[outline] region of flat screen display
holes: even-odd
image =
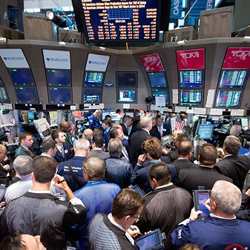
[[[68,104],[72,103],[72,101],[71,88],[62,88],[50,87],[49,89],[48,87],[49,95],[49,103],[52,104]]]
[[[101,103],[102,97],[102,89],[100,88],[85,88],[83,92],[83,102],[86,103],[94,103],[98,104]]]
[[[246,117],[242,118],[241,119],[241,124],[242,128],[248,128],[249,124],[248,118]]]
[[[216,107],[235,107],[239,106],[240,102],[241,91],[222,90],[221,90],[220,89],[217,95],[216,102]]]
[[[19,69],[9,69],[9,70],[13,84],[16,86],[29,86],[33,85],[34,81],[32,73],[30,69],[29,68],[23,69],[17,68]]]
[[[147,72],[160,72],[164,71],[164,68],[161,61],[160,55],[157,53],[153,53],[151,54],[140,56],[140,61],[143,66]]]
[[[181,90],[180,96],[181,100],[181,104],[200,104],[202,100],[202,92],[199,90]]]
[[[120,0],[111,1],[101,0],[74,0],[74,4],[76,16],[82,23],[78,25],[79,30],[85,30],[88,40],[92,42],[105,41],[135,41],[141,40],[154,41],[158,39],[158,21],[160,9],[159,6],[159,1],[151,0],[142,1],[132,0],[128,1]]]
[[[118,102],[124,102],[131,103],[136,102],[136,91],[134,90],[119,90]]]
[[[84,82],[86,87],[101,87],[103,82],[104,73],[100,72],[86,72],[85,75]]]
[[[137,85],[137,72],[129,72],[123,71],[125,72],[120,71],[118,72],[117,73],[117,83],[119,86],[130,87],[136,87]]]
[[[169,103],[168,98],[167,90],[165,89],[153,88],[152,91],[152,96],[156,97],[157,96],[164,96],[166,99],[166,103]]]
[[[39,103],[37,92],[35,87],[16,87],[16,92],[17,102],[20,104],[34,104]]]
[[[238,71],[232,71],[224,70],[221,75],[220,82],[220,87],[225,87],[229,88],[234,87],[239,87],[243,86],[244,83],[247,75],[247,71],[246,70]]]
[[[164,73],[162,72],[158,73],[148,73],[149,81],[152,88],[159,88],[163,87],[162,88],[166,87],[166,78]]]
[[[181,71],[179,72],[180,78],[180,87],[185,88],[193,89],[194,88],[198,88],[202,86],[203,82],[202,75],[202,71],[200,70],[194,70],[196,71],[189,70],[191,71]]]
[[[71,84],[71,72],[70,70],[60,69],[48,69],[46,70],[48,86],[70,86]]]
[[[213,127],[214,129],[213,124],[201,124],[199,127],[198,131],[198,135],[200,139],[209,140],[213,139],[212,138],[213,130]]]
[[[8,96],[7,95],[4,87],[0,87],[0,102],[4,102],[8,101]]]

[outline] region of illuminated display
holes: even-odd
[[[71,85],[71,72],[70,70],[58,69],[48,69],[46,70],[48,85],[51,86],[66,86]]]
[[[86,88],[85,90],[84,88],[83,99],[84,103],[94,103],[98,104],[101,103],[102,89],[100,88]]]
[[[71,104],[72,102],[71,92],[71,88],[50,88],[48,89],[49,93],[49,100],[50,104]]]
[[[184,88],[188,88],[192,89],[193,88],[197,88],[201,87],[203,83],[202,78],[202,71],[181,71],[179,72],[180,76],[180,87]]]
[[[238,71],[222,71],[220,82],[220,87],[239,87],[243,86],[247,73],[248,72],[244,70],[240,71],[236,70]]]
[[[135,87],[137,84],[137,72],[132,72],[121,71],[117,72],[117,84],[118,82],[119,86],[123,86],[128,87],[128,86]]]
[[[150,84],[152,88],[157,87],[155,88],[162,87],[166,87],[166,81],[165,74],[161,72],[162,73],[148,73]]]
[[[103,78],[104,74],[101,72],[86,72],[85,74],[85,78],[84,83],[85,81],[85,86],[90,87],[101,87],[103,82]]]
[[[128,90],[119,90],[119,97],[118,102],[126,102],[131,103],[136,101],[136,91],[131,89],[126,89]]]
[[[38,103],[38,97],[37,92],[35,87],[18,87],[17,86],[16,91],[17,102],[21,104],[25,104],[29,103],[33,104]]]
[[[221,90],[220,89],[217,95],[216,103],[216,107],[235,107],[239,106],[240,102],[241,91],[222,90]]]
[[[28,86],[33,85],[34,81],[31,70],[29,68],[25,69],[19,69],[15,68],[17,69],[9,69],[10,71],[11,78],[15,86]]]
[[[89,41],[128,41],[143,40],[154,41],[158,39],[158,27],[159,5],[159,1],[153,0],[132,0],[128,1],[120,0],[113,1],[101,0],[82,0],[79,7],[79,1],[75,0],[77,6],[83,10],[76,10],[84,28]]]
[[[202,100],[202,92],[199,90],[181,90],[180,96],[181,98],[181,104],[200,104]]]
[[[3,102],[8,101],[8,97],[4,88],[5,87],[0,87],[0,102]]]

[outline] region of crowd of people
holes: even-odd
[[[111,117],[107,116],[101,122],[101,111],[97,110],[88,118],[89,126],[84,130],[81,138],[74,138],[70,123],[65,121],[60,124],[57,129],[51,131],[51,135],[43,140],[41,156],[36,155],[32,152],[33,136],[29,133],[22,133],[13,163],[8,162],[6,146],[0,144],[0,181],[2,185],[0,191],[1,210],[0,221],[0,250],[33,250],[37,249],[62,250],[67,248],[85,250],[137,249],[136,242],[139,237],[158,228],[165,236],[162,249],[222,250],[245,249],[250,248],[250,189],[243,184],[250,168],[250,157],[238,155],[242,145],[240,139],[234,135],[227,135],[220,150],[213,145],[205,142],[199,148],[197,158],[194,157],[194,145],[191,137],[185,134],[185,112],[177,118],[164,121],[159,113],[154,116],[145,112],[138,112],[135,117],[125,116],[121,110],[117,112],[121,118],[119,123],[112,122]],[[200,210],[194,209],[193,190],[210,190],[210,197],[204,204],[204,209]],[[164,135],[171,135],[172,140],[170,144],[164,145]]]

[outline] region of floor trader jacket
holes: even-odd
[[[40,234],[42,242],[46,248],[55,250],[60,249],[64,249],[67,240],[70,236],[70,230],[71,226],[84,222],[86,214],[86,209],[82,202],[78,198],[73,198],[69,203],[60,201],[60,200],[48,192],[33,192],[29,191],[23,196],[9,203],[2,214],[0,228],[3,229],[0,233],[2,237],[8,234],[12,235],[16,233],[27,234],[35,236]]]

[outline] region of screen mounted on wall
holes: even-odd
[[[156,41],[158,38],[158,22],[160,11],[159,1],[153,0],[137,1],[133,0],[128,1],[118,0],[112,0],[108,1],[104,0],[73,0],[73,4],[75,11],[79,30],[85,32],[89,41],[91,42],[110,41]]]
[[[245,70],[240,70],[242,71],[237,70],[231,71],[233,70],[223,70],[221,74],[220,83],[220,87],[226,87],[230,88],[235,87],[241,87],[243,86],[247,75],[247,71]]]
[[[200,70],[190,70],[188,71],[179,71],[180,87],[185,88],[190,88],[190,89],[194,88],[198,88],[202,86],[203,82],[202,75],[202,71]]]
[[[107,69],[108,63],[110,58],[111,57],[106,55],[102,55],[90,53],[89,52],[85,68],[86,71],[90,71],[105,72]]]
[[[49,97],[49,103],[52,104],[71,104],[72,102],[71,92],[71,88],[62,88],[50,87],[49,89],[48,87]]]
[[[118,71],[117,73],[116,71],[117,80],[116,78],[118,86],[131,87],[136,87],[137,85],[137,72]]]
[[[71,72],[70,70],[60,69],[48,69],[46,70],[48,86],[67,86],[71,85]]]
[[[197,104],[200,104],[202,100],[202,92],[199,90],[181,90],[180,92],[181,104],[191,104],[189,105],[195,104],[193,105]]]
[[[16,92],[17,102],[20,104],[34,104],[39,103],[36,88],[32,87],[16,87]]]
[[[85,88],[84,91],[83,95],[83,99],[84,103],[97,103],[95,104],[101,103],[102,89],[100,88]]]
[[[118,101],[119,102],[131,103],[136,102],[136,90],[128,89],[124,90],[119,90]]]
[[[84,81],[86,87],[101,87],[103,82],[104,73],[100,72],[85,72],[85,76]]]
[[[166,78],[164,73],[162,72],[158,73],[148,73],[148,74],[150,85],[153,88],[162,88],[166,87],[167,83],[166,85]]]
[[[158,53],[154,53],[152,54],[151,54],[140,56],[139,60],[147,72],[160,72],[164,71],[164,68],[161,61],[160,55]]]
[[[216,107],[235,107],[239,106],[240,102],[241,91],[222,90],[221,90],[220,89],[217,95],[216,103]]]
[[[17,69],[12,68],[14,69],[9,69],[9,70],[13,84],[16,86],[29,86],[34,84],[34,81],[32,73],[30,69],[28,68],[24,69],[16,68]]]

